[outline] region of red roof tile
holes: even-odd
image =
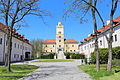
[[[16,37],[21,40],[22,37],[22,40],[28,43],[29,43],[29,40],[24,38],[24,35],[22,35],[17,32],[16,33],[16,29],[11,30],[13,31],[13,36]],[[0,23],[0,30],[4,31],[5,32],[6,32],[6,28],[5,30],[6,26],[4,24]]]
[[[45,43],[56,43],[56,39],[48,39],[43,42]]]
[[[65,39],[65,42],[70,43],[77,43],[79,42],[73,39]]]
[[[120,16],[115,19],[112,20],[115,22],[120,22]]]
[[[98,32],[102,33],[107,30],[110,26],[110,24],[106,25],[102,28],[97,30],[99,31]],[[112,20],[115,22],[119,22],[115,24],[116,26],[120,24],[120,16],[115,19]],[[86,40],[87,43],[87,41],[94,37],[91,36],[95,34],[93,33],[88,37],[83,40]],[[84,42],[86,41],[81,41],[80,40],[81,43]]]
[[[70,43],[77,43],[79,42],[73,39],[65,39],[64,43],[65,42]],[[56,43],[56,39],[48,39],[43,42],[45,43]]]

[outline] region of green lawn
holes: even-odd
[[[74,60],[67,60],[55,59],[47,59],[49,60],[44,60],[32,61],[33,62],[70,62]]]
[[[11,68],[12,72],[7,72],[5,67],[4,66],[0,66],[0,80],[17,80],[22,77],[27,75],[29,73],[38,68],[37,66],[31,65],[12,65]]]
[[[120,72],[116,73],[115,74],[114,70],[118,70],[118,68],[113,67],[113,70],[111,71],[107,71],[106,69],[106,65],[101,65],[101,69],[100,72],[96,72],[95,67],[95,65],[82,65],[78,66],[78,68],[84,71],[93,77],[93,79],[98,80],[120,80]],[[119,69],[120,69],[120,68],[119,67]]]

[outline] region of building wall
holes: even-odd
[[[73,53],[71,52],[75,53],[73,52],[77,53],[78,51],[78,43],[65,43],[64,50],[64,52],[70,52]]]
[[[44,52],[49,53],[56,53],[56,44],[54,43],[52,44],[44,44],[43,47]]]
[[[87,58],[89,58],[91,54],[94,50],[95,49],[94,44],[95,40],[93,39],[87,42],[82,45],[80,45],[79,49],[80,53],[84,53],[85,54]],[[115,47],[120,46],[120,25],[119,25],[115,27],[114,26],[113,40],[112,46]],[[98,44],[99,48],[108,48],[108,44],[105,36],[104,35],[105,33],[108,37],[109,36],[108,32],[109,33],[108,31],[103,34],[100,34],[98,40]],[[91,48],[90,45],[92,44],[93,44]],[[86,49],[85,50],[85,48],[86,48]]]
[[[1,31],[0,32],[0,62],[3,61],[4,57],[4,54],[3,54],[5,51],[4,45],[5,46],[4,44],[6,42],[4,40],[5,36],[4,35],[6,34]]]
[[[13,37],[12,40],[12,50],[11,57],[11,61],[20,61],[22,59],[24,60],[25,58],[25,53],[27,52],[31,53],[29,55],[29,57],[31,57],[32,51],[32,46],[29,44],[20,40],[17,38]],[[0,44],[0,62],[4,62],[5,60],[5,55],[7,52],[7,47],[6,43],[7,37],[4,32],[0,31],[0,40],[2,37],[2,44]],[[22,55],[22,58],[21,57]]]

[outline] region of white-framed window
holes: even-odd
[[[0,38],[0,44],[2,44],[2,38]]]
[[[117,41],[117,34],[115,34],[114,37],[115,37],[115,41]]]
[[[61,40],[58,41],[61,42]]]
[[[16,48],[16,43],[14,43],[14,48]]]
[[[74,45],[71,46],[74,47]]]
[[[65,46],[68,47],[68,45]]]
[[[61,45],[58,46],[61,47]]]
[[[102,40],[100,40],[100,46],[102,46]]]
[[[58,37],[61,38],[61,36]]]
[[[59,31],[58,34],[61,34],[61,31]]]
[[[18,50],[19,48],[19,43],[18,45]]]

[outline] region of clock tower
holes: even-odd
[[[65,59],[64,52],[64,25],[63,27],[62,22],[58,22],[58,25],[56,27],[56,47],[57,59]]]

